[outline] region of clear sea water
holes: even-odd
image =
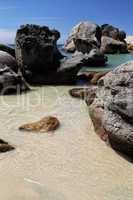
[[[88,72],[92,71],[99,72],[105,71],[109,71],[118,66],[122,64],[127,62],[128,61],[133,60],[133,54],[129,53],[130,54],[111,54],[105,55],[108,57],[108,61],[106,66],[92,67],[94,66],[86,67],[86,66],[81,69],[81,71],[90,71]],[[63,54],[66,56],[70,57],[73,54],[67,53],[65,53],[62,51],[63,45],[58,45],[58,47],[62,53]]]
[[[97,72],[107,71],[105,70],[109,71],[118,66],[122,64],[128,62],[126,61],[130,61],[133,60],[133,54],[109,54],[111,55],[107,55],[108,59],[108,62],[106,66],[92,67],[86,67],[82,68],[82,71],[99,71]]]

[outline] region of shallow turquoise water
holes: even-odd
[[[102,71],[107,71],[105,70],[109,71],[118,66],[128,61],[133,60],[133,54],[109,54],[111,55],[107,55],[108,59],[108,64],[106,66],[92,67],[83,67],[81,71],[99,71],[97,72]]]

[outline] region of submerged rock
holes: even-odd
[[[29,88],[27,84],[24,80],[23,77],[20,76],[13,71],[9,66],[0,64],[0,95],[5,95],[15,93],[20,94],[21,92],[29,90]]]
[[[5,140],[0,139],[0,153],[5,153],[5,152],[14,150],[15,148],[9,144],[10,143],[3,141]]]
[[[92,103],[96,95],[96,93],[97,87],[86,87],[88,88],[84,87],[86,88],[74,88],[70,90],[69,89],[69,94],[73,97],[85,100],[85,101],[89,101],[90,105]]]
[[[26,124],[19,127],[19,130],[29,131],[38,132],[46,132],[53,131],[57,129],[59,127],[60,123],[58,119],[54,117],[45,117],[39,121],[31,123]]]
[[[87,84],[97,85],[98,82],[101,77],[105,76],[108,72],[107,71],[103,72],[95,72],[91,71],[93,72],[79,72],[77,76],[77,78],[84,80],[85,80],[89,83]]]
[[[92,120],[93,120],[96,131],[97,132],[99,133],[101,137],[107,138],[108,136],[108,139],[113,148],[123,153],[125,153],[131,156],[133,156],[133,61],[131,61],[118,67],[104,77],[99,80],[99,88],[96,93],[96,97],[91,105],[89,105],[89,110]]]

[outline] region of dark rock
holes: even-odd
[[[126,32],[124,31],[119,31],[119,40],[121,41],[125,41],[126,37]]]
[[[69,89],[69,94],[73,97],[85,100],[86,102],[87,100],[87,104],[91,104],[93,101],[95,97],[96,93],[97,87],[86,87],[88,88],[84,87],[86,88],[74,88],[70,90]]]
[[[27,26],[23,26],[17,31],[16,42],[16,56],[18,65],[22,70],[22,72],[27,81],[32,84],[71,84],[75,82],[77,73],[80,69],[82,67],[78,61],[73,61],[78,57],[74,58],[61,60],[64,56],[62,56],[57,47],[56,43],[60,36],[59,32],[55,30],[51,30],[47,27],[42,27],[35,25],[25,25]]]
[[[100,49],[102,53],[110,54],[121,53],[128,53],[127,44],[125,42],[119,41],[107,36],[102,36],[101,43],[101,47]]]
[[[78,79],[81,79],[86,81],[87,82],[89,83],[87,84],[97,85],[97,83],[101,77],[105,76],[108,72],[107,71],[103,72],[96,72],[90,71],[92,72],[79,72],[77,76]]]
[[[73,28],[72,32],[71,32],[67,41],[65,45],[64,49],[69,52],[75,52],[75,50],[79,51],[83,53],[88,53],[93,49],[98,49],[100,47],[101,39],[101,30],[99,26],[94,23],[90,22],[81,22]]]
[[[107,142],[108,140],[108,134],[104,128],[103,125],[103,120],[104,112],[102,108],[102,106],[101,108],[98,104],[97,106],[91,107],[90,106],[89,113],[91,118],[94,126],[95,131],[100,138],[104,141]],[[90,104],[94,102],[92,100],[91,103],[88,98],[87,104],[89,105],[90,105],[92,105]],[[88,102],[89,100],[89,104],[88,103]]]
[[[92,50],[89,54],[84,54],[80,52],[75,52],[75,54],[73,54],[71,58],[67,59],[64,59],[64,60],[61,64],[60,68],[58,70],[59,76],[60,74],[60,79],[64,78],[63,73],[66,74],[66,77],[70,77],[71,81],[73,80],[76,81],[77,79],[77,74],[81,67],[86,66],[99,66],[100,64],[105,65],[106,61],[107,61],[107,57],[103,54],[101,53],[97,53],[97,51],[96,50]]]
[[[18,65],[23,67],[23,71],[28,70],[32,72],[39,73],[45,73],[50,71],[51,70],[55,70],[59,67],[60,61],[59,63],[59,58],[61,58],[61,54],[58,50],[56,45],[57,39],[58,39],[60,35],[58,31],[52,30],[51,30],[47,27],[43,26],[43,27],[36,25],[26,25],[19,27],[21,28],[17,31],[16,40],[16,48],[15,46],[16,53],[16,57]]]
[[[28,86],[22,77],[16,74],[9,66],[0,64],[0,95],[5,95],[15,93],[19,94],[23,91],[25,91],[29,90],[29,87]]]
[[[93,50],[88,54],[84,54],[80,52],[77,52],[70,57],[71,58],[66,58],[61,61],[60,64],[59,68],[56,71],[52,70],[44,74],[38,74],[33,72],[27,71],[25,71],[25,77],[27,81],[33,84],[57,84],[55,85],[62,84],[75,84],[77,79],[77,74],[82,67],[85,66],[97,66],[100,64],[104,65],[106,63],[107,59],[102,53],[98,54],[97,55],[97,51]]]
[[[128,53],[127,44],[125,40],[126,38],[126,33],[124,31],[120,31],[119,29],[108,24],[105,24],[101,26],[102,31],[101,48],[101,52],[106,53],[112,53],[110,54],[117,53]]]
[[[96,24],[87,23],[81,25],[81,31],[80,35],[78,32],[77,38],[83,39],[84,33],[87,38],[88,42],[92,44],[97,43],[90,50],[86,52],[83,49],[80,51],[77,46],[77,52],[69,58],[63,58],[57,47],[57,41],[60,37],[60,33],[55,30],[51,30],[47,27],[42,27],[35,25],[27,25],[23,26],[17,31],[16,42],[16,56],[18,65],[27,81],[32,84],[73,84],[76,82],[77,74],[81,68],[81,67],[86,66],[95,66],[104,65],[107,61],[107,57],[102,53],[98,50],[99,40],[98,30],[99,28]],[[88,34],[87,31],[90,27],[90,31]],[[75,41],[76,43],[76,38]]]
[[[81,67],[86,66],[86,67],[89,66],[101,66],[105,65],[107,61],[107,57],[105,55],[94,49],[89,52],[91,53],[82,54],[84,53],[79,52],[75,52],[75,54],[71,55],[73,56],[68,59],[65,59],[62,63],[60,68],[67,68],[67,66],[73,66],[80,65]]]
[[[106,56],[101,52],[99,50],[93,49],[87,54],[83,54],[84,60],[84,66],[95,66],[100,67],[98,66],[103,66],[107,63],[108,59],[107,56]]]
[[[105,24],[101,26],[102,28],[102,36],[105,36],[110,37],[116,40],[119,39],[119,29],[114,27],[113,26],[108,24]]]
[[[82,60],[79,56],[79,59],[77,56],[69,59],[65,58],[65,59],[61,61],[60,66],[56,71],[54,70],[52,70],[48,72],[43,74],[39,73],[29,72],[31,71],[25,71],[25,75],[26,79],[29,83],[36,84],[48,84],[46,85],[52,84],[56,85],[65,84],[63,85],[70,84],[75,84],[76,82],[77,74],[78,72],[81,68],[83,64]]]
[[[96,126],[96,119],[94,116],[95,115],[96,117],[97,109],[100,109],[102,114],[100,116],[100,125],[98,125],[97,130],[102,130],[101,132],[104,134],[108,135],[108,139],[110,143],[114,149],[127,154],[131,156],[133,156],[133,62],[131,61],[118,67],[111,72],[110,72],[102,78],[100,79],[99,84],[99,88],[97,91],[96,96],[93,102],[89,107],[89,110],[92,118],[94,122],[94,126]]]
[[[14,150],[15,148],[9,144],[10,143],[3,141],[5,140],[0,139],[0,153],[5,153],[5,152]]]
[[[83,53],[89,53],[92,49],[96,49],[98,52],[100,48],[102,53],[128,53],[127,44],[125,40],[126,38],[126,33],[111,25],[107,24],[102,25],[101,27],[95,24],[96,23],[86,22],[81,22],[73,28],[64,47],[64,49],[68,52],[75,52],[76,50]],[[102,42],[101,40],[102,37]]]
[[[2,51],[6,52],[12,56],[15,57],[15,49],[12,48],[3,44],[0,44],[0,51]]]
[[[17,72],[18,70],[17,62],[16,62],[15,58],[8,53],[3,51],[0,51],[0,64],[9,66],[13,71]]]
[[[126,32],[124,31],[122,31],[117,28],[113,26],[108,24],[105,24],[101,26],[102,32],[102,36],[105,36],[110,37],[116,40],[120,41],[124,41],[126,38]]]

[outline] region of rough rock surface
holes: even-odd
[[[64,59],[64,60],[61,64],[60,69],[59,67],[59,71],[73,66],[82,66],[80,67],[87,66],[85,67],[90,66],[94,66],[105,65],[105,64],[107,61],[107,57],[103,54],[99,52],[96,51],[98,50],[94,50],[94,49],[89,52],[91,53],[86,53],[84,54],[81,52],[76,51],[69,59]]]
[[[93,120],[96,131],[100,135],[102,139],[108,139],[113,148],[123,153],[125,153],[131,156],[133,156],[133,61],[131,61],[118,67],[104,77],[100,79],[98,84],[99,88],[96,93],[96,97],[91,105],[90,106],[88,102],[89,110],[92,119]]]
[[[0,51],[0,64],[9,66],[13,71],[17,72],[18,69],[16,60],[15,59],[15,58],[8,53],[3,51]]]
[[[10,143],[3,141],[5,140],[0,139],[0,153],[5,153],[5,152],[14,150],[15,148],[9,144]]]
[[[81,88],[74,88],[70,90],[69,89],[69,93],[72,97],[82,99],[89,102],[87,103],[90,104],[93,102],[93,101],[96,95],[96,93],[97,87],[93,86],[95,87],[89,87],[85,88],[87,87]]]
[[[126,40],[126,33],[111,25],[107,24],[102,25],[101,27],[94,23],[88,22],[81,22],[73,28],[66,42],[64,49],[68,52],[75,52],[76,50],[81,52],[84,53],[88,53],[93,49],[101,49],[101,52],[106,53],[126,53],[128,52]],[[102,37],[102,41],[101,39]]]
[[[58,119],[54,117],[45,117],[39,121],[31,123],[26,124],[19,127],[19,130],[28,131],[43,132],[53,131],[57,129],[58,128],[60,123]]]
[[[101,48],[101,52],[106,53],[128,53],[127,44],[125,38],[126,40],[126,33],[124,31],[120,31],[118,28],[114,27],[113,26],[108,24],[105,24],[101,26],[102,31]]]
[[[56,43],[60,36],[59,32],[55,30],[51,30],[47,27],[42,27],[35,25],[24,25],[26,26],[21,26],[19,30],[17,31],[16,42],[16,56],[18,65],[21,69],[24,76],[27,81],[32,84],[71,84],[75,82],[76,80],[76,76],[78,72],[82,66],[80,62],[80,60],[82,60],[85,58],[79,58],[79,63],[78,61],[76,61],[77,57],[67,58],[63,59],[63,57],[59,51]],[[94,52],[91,56],[91,59],[93,62],[95,54]],[[101,62],[99,54],[96,59],[99,59]]]
[[[0,64],[0,95],[5,95],[15,93],[19,94],[23,91],[25,91],[29,90],[29,88],[25,81],[24,81],[22,77],[15,73],[9,66]]]
[[[79,72],[77,76],[77,78],[81,79],[82,80],[86,80],[84,81],[88,82],[88,84],[97,85],[99,79],[104,76],[109,72],[105,70],[105,72]]]
[[[101,52],[108,54],[123,53],[128,53],[127,45],[126,42],[120,41],[117,40],[107,36],[102,36],[101,43],[101,49],[100,47]]]
[[[69,52],[75,52],[75,50],[76,50],[80,51],[84,53],[88,53],[93,49],[98,49],[100,47],[101,37],[101,31],[100,27],[96,24],[91,22],[81,22],[73,28],[65,45],[64,49]]]
[[[107,24],[103,24],[101,27],[102,31],[102,36],[107,36],[112,38],[116,40],[123,41],[126,39],[126,33],[123,31],[122,31],[115,27],[111,25]]]
[[[83,53],[78,51],[69,58],[63,58],[63,57],[57,48],[56,42],[60,36],[59,32],[51,30],[47,27],[42,27],[35,25],[27,25],[23,26],[18,30],[16,38],[16,56],[18,65],[21,69],[24,76],[27,81],[32,84],[74,84],[77,78],[77,74],[81,68],[81,67],[86,66],[94,66],[105,65],[107,58],[104,54],[93,48],[89,53]]]
[[[55,70],[58,68],[59,64],[59,58],[61,55],[56,46],[57,39],[58,39],[60,35],[61,34],[54,30],[51,30],[47,27],[45,26],[41,27],[37,25],[25,25],[20,27],[17,32],[16,39],[16,48],[15,46],[16,56],[18,66],[22,66],[24,71],[27,70],[27,71],[43,73],[51,70]]]

